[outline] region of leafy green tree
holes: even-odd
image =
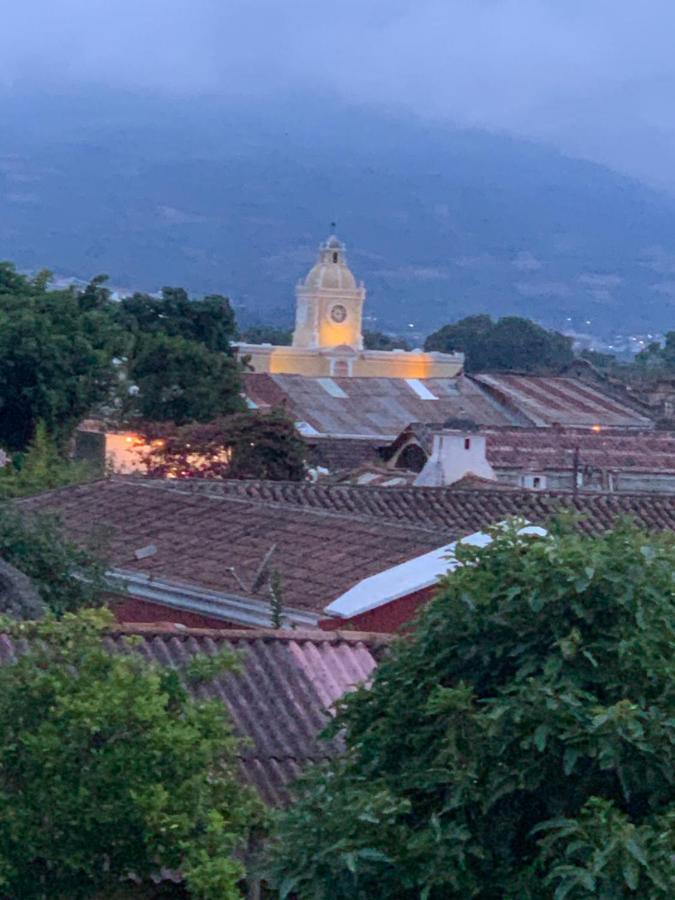
[[[114,895],[126,879],[146,881],[164,869],[181,872],[196,900],[232,900],[241,896],[237,885],[244,873],[240,855],[252,826],[259,821],[259,807],[250,790],[239,784],[236,757],[237,746],[222,702],[193,699],[185,683],[204,681],[233,664],[232,657],[203,658],[181,671],[151,663],[130,644],[127,654],[106,650],[102,628],[111,621],[92,611],[57,622],[19,623],[7,627],[12,637],[29,641],[14,663],[0,667],[0,892],[11,898],[66,900]]]
[[[109,315],[96,310],[90,311],[81,309],[76,291],[46,291],[44,279],[38,277],[32,281],[16,274],[11,267],[3,264],[0,274],[0,444],[12,450],[23,450],[33,437],[37,422],[42,420],[50,433],[62,446],[83,416],[110,393],[113,375],[111,364],[112,347],[116,332]]]
[[[24,497],[44,491],[72,484],[94,479],[103,475],[93,463],[73,461],[64,456],[57,444],[48,434],[43,422],[38,422],[31,442],[25,454],[16,454],[10,463],[0,469],[0,499]]]
[[[171,336],[161,333],[140,334],[133,358],[129,361],[128,379],[138,391],[129,395],[129,403],[133,411],[143,419],[149,421],[166,421],[181,425],[194,421],[205,422],[245,408],[241,395],[240,370],[236,360],[222,352],[214,352],[203,344],[180,336]]]
[[[292,342],[292,330],[279,327],[262,325],[254,325],[242,331],[240,340],[250,343],[256,344],[269,343],[276,346],[289,346]]]
[[[57,616],[84,608],[99,606],[104,602],[105,576],[105,533],[91,535],[88,546],[77,546],[66,538],[58,521],[52,516],[31,514],[7,503],[0,506],[0,557],[13,565],[30,578],[46,608]]]
[[[171,430],[163,429],[147,435],[154,444],[146,460],[148,474],[152,477],[234,478],[257,478],[275,480],[297,481],[302,479],[305,473],[304,458],[305,446],[295,429],[293,422],[281,411],[266,412],[248,411],[201,425],[193,425]]]
[[[345,757],[311,776],[299,790],[299,801],[280,817],[271,868],[283,898],[293,891],[304,900],[354,898],[528,900],[575,898],[669,898],[675,895],[675,598],[674,594],[675,540],[671,534],[654,536],[625,523],[610,533],[588,537],[570,523],[557,522],[547,538],[522,534],[520,522],[493,531],[493,541],[485,550],[459,544],[456,557],[462,566],[442,580],[437,597],[423,610],[412,633],[398,641],[379,666],[372,685],[355,691],[342,702],[333,730],[345,732]]]
[[[396,349],[411,350],[410,344],[404,338],[392,336],[379,331],[370,331],[366,330],[363,334],[364,346],[365,349],[390,351]]]
[[[490,371],[554,374],[559,372],[573,361],[572,340],[554,331],[548,331],[530,320],[514,316],[504,317],[495,322],[487,314],[468,317],[454,324],[447,325],[430,335],[425,342],[425,350],[446,352],[461,351],[466,355],[465,366],[467,372]]]
[[[133,334],[142,333],[164,334],[173,337],[179,337],[202,344],[213,352],[230,353],[230,343],[237,331],[234,313],[228,300],[220,295],[210,295],[198,300],[190,298],[184,288],[163,288],[160,298],[138,293],[120,301],[117,307],[117,316],[124,330]]]

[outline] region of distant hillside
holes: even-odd
[[[110,274],[113,284],[154,290],[165,284],[183,285],[194,291],[230,294],[245,321],[291,319],[294,283],[310,264],[333,219],[349,248],[351,265],[369,288],[368,312],[377,318],[369,327],[427,332],[443,323],[474,312],[528,315],[549,326],[606,333],[660,330],[675,326],[675,201],[594,164],[572,160],[535,145],[485,133],[458,131],[323,100],[295,98],[281,104],[240,105],[209,100],[174,101],[114,96],[9,99],[0,97],[0,255],[28,268],[48,265],[62,275]]]

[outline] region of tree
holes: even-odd
[[[77,424],[93,405],[107,397],[112,384],[111,347],[114,331],[109,316],[98,311],[82,311],[76,293],[71,291],[46,292],[39,285],[15,275],[6,265],[0,274],[0,313],[0,443],[12,450],[24,449],[33,436],[37,421],[42,420],[50,433],[63,445]],[[9,292],[1,293],[9,286]]]
[[[241,332],[241,340],[250,343],[256,344],[269,343],[276,346],[290,346],[292,342],[292,330],[279,327],[262,325],[253,325]]]
[[[437,597],[422,611],[412,634],[398,641],[380,665],[371,686],[358,689],[342,702],[333,730],[345,733],[345,756],[312,776],[299,788],[299,801],[280,817],[271,868],[285,897],[292,890],[305,900],[376,897],[439,900],[464,897],[525,900],[601,897],[669,898],[675,895],[675,658],[674,535],[650,535],[626,523],[608,533],[591,537],[561,520],[546,538],[522,534],[522,522],[493,530],[491,545],[483,549],[458,544],[459,569],[442,580]]]
[[[241,396],[240,371],[237,362],[225,353],[212,351],[203,344],[178,336],[171,336],[161,333],[139,335],[133,357],[129,363],[128,378],[137,388],[139,392],[130,395],[130,406],[143,420],[175,422],[178,426],[193,421],[204,422],[243,409],[244,405]]]
[[[63,455],[56,443],[48,434],[44,423],[38,421],[32,441],[24,454],[16,454],[11,462],[0,469],[0,499],[5,499],[29,496],[44,491],[97,478],[102,474],[93,463],[72,461]]]
[[[84,608],[98,606],[104,602],[105,577],[105,535],[91,535],[88,548],[77,546],[65,538],[57,519],[47,515],[26,514],[4,503],[0,508],[0,558],[10,563],[31,579],[44,606],[57,616]]]
[[[408,351],[411,349],[410,345],[404,338],[392,336],[379,331],[370,331],[366,330],[363,334],[364,346],[365,349],[390,351],[396,349],[402,349]]]
[[[62,900],[112,895],[129,879],[148,881],[164,868],[182,873],[194,898],[232,900],[241,896],[236,884],[244,874],[240,855],[252,826],[259,820],[259,808],[250,790],[238,783],[236,752],[238,747],[222,702],[192,699],[185,683],[206,681],[233,664],[232,656],[202,657],[180,670],[149,663],[130,641],[127,653],[112,652],[104,646],[103,629],[112,620],[90,612],[55,621],[9,625],[11,637],[29,642],[13,664],[0,666],[0,891],[10,897]]]
[[[467,372],[488,371],[513,371],[544,374],[557,374],[573,361],[572,340],[554,331],[548,331],[530,320],[514,316],[504,317],[495,322],[487,315],[469,316],[453,325],[447,325],[430,335],[425,342],[425,350],[446,352],[461,351],[466,355],[465,368]]]
[[[299,437],[291,420],[281,411],[266,412],[250,411],[204,424],[169,430],[163,429],[147,434],[153,446],[146,459],[147,473],[152,477],[235,478],[257,478],[275,480],[299,481],[304,477],[304,444]]]
[[[236,332],[235,316],[228,299],[218,295],[209,295],[200,300],[190,299],[185,289],[167,287],[162,290],[161,299],[146,294],[136,293],[120,302],[117,308],[117,316],[125,331],[135,334],[164,334],[170,337],[179,337],[202,344],[213,352],[230,353],[230,343]]]

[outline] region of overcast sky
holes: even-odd
[[[346,100],[399,106],[458,124],[494,128],[553,143],[563,151],[595,160],[675,190],[675,51],[675,2],[671,0],[423,0],[159,0],[3,0],[0,39],[0,86],[5,90],[102,84],[168,92],[273,93],[290,89],[337,93]]]

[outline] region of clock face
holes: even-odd
[[[339,304],[334,306],[333,306],[330,312],[331,319],[336,323],[340,323],[344,322],[347,316],[347,310],[343,305]]]

